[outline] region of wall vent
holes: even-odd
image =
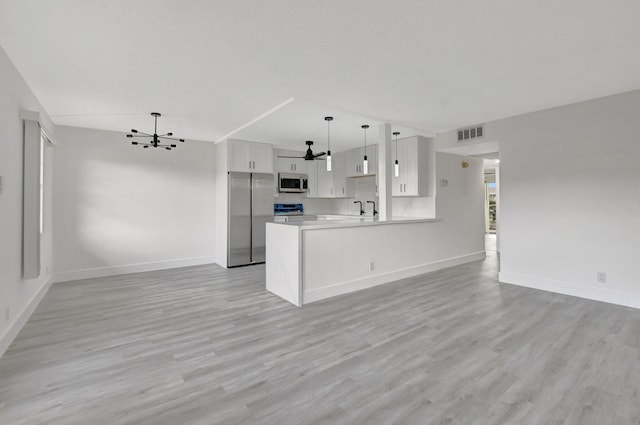
[[[475,139],[482,138],[484,135],[484,125],[478,125],[476,126],[462,128],[457,130],[458,135],[457,139],[459,143],[464,142]]]

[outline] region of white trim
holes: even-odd
[[[600,288],[596,288],[580,284],[560,281],[507,272],[499,272],[499,282],[541,290],[573,296],[598,301],[630,307],[635,308],[640,308],[640,294],[629,293],[615,290]]]
[[[40,113],[36,111],[26,110],[22,109],[19,113],[19,117],[22,121],[23,120],[38,122],[39,124],[40,118]]]
[[[24,121],[32,121],[38,123],[41,131],[49,142],[54,147],[58,145],[53,136],[53,127],[49,124],[52,124],[50,120],[46,114],[41,112],[21,109],[19,113],[19,118]]]
[[[53,282],[51,275],[40,288],[24,306],[21,312],[16,317],[13,323],[9,324],[4,334],[0,338],[0,359],[4,354],[33,313],[38,305],[50,288]]]
[[[478,252],[419,265],[384,273],[369,277],[338,283],[328,286],[312,290],[306,290],[303,294],[303,304],[305,304],[335,296],[344,294],[411,277],[458,265],[466,263],[485,259],[486,255],[485,251]]]
[[[195,257],[191,258],[133,264],[74,270],[54,274],[54,282],[63,282],[101,277],[160,270],[200,265],[215,263],[215,257]]]
[[[282,108],[295,100],[295,98],[291,97],[255,118],[223,136],[215,142],[217,144],[227,139],[242,130],[250,126],[263,119]]]

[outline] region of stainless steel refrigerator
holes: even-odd
[[[273,174],[229,172],[228,179],[228,267],[246,265],[265,262],[265,231],[266,223],[273,220],[274,178]]]

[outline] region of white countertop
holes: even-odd
[[[315,220],[305,220],[304,216],[298,217],[294,220],[283,222],[267,223],[270,225],[294,226],[304,230],[334,228],[369,226],[414,223],[433,222],[439,221],[438,219],[430,218],[406,217],[394,217],[390,219],[382,221],[378,217],[364,216],[330,215],[317,215]]]

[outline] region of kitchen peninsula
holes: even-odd
[[[421,218],[398,218],[382,221],[370,217],[366,218],[353,217],[308,221],[298,221],[282,223],[266,223],[266,289],[297,306],[335,296],[452,266],[485,258],[484,240],[474,240],[464,244],[450,243],[451,225],[445,220]]]

